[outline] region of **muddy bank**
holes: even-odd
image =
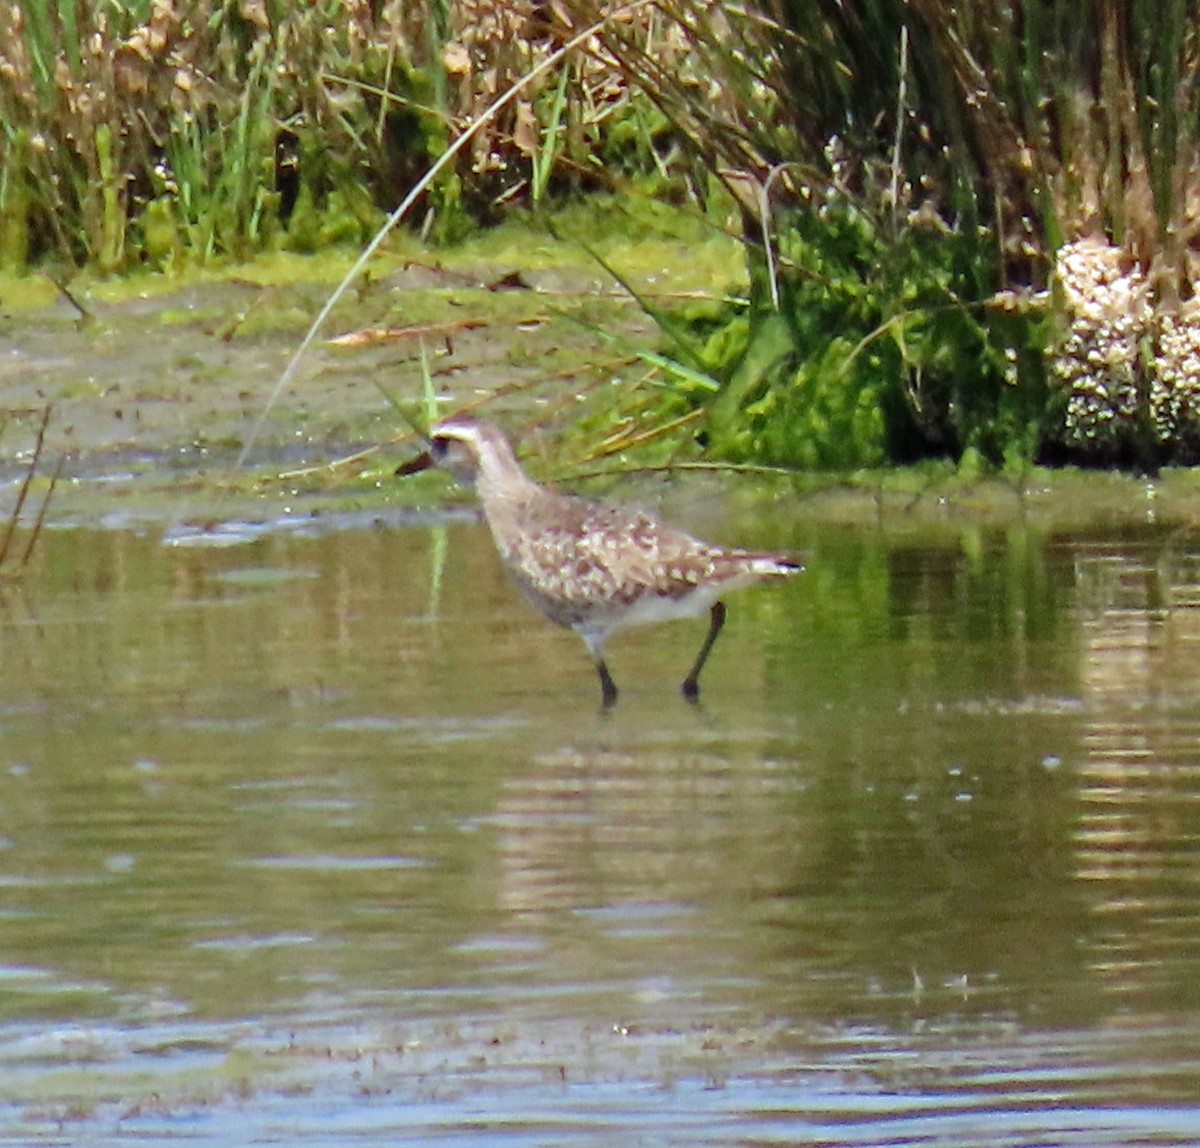
[[[578,324],[550,314],[549,304],[568,311],[585,307],[606,323],[633,329],[641,323],[630,302],[585,272],[523,272],[490,263],[452,269],[410,262],[360,284],[336,310],[285,391],[275,389],[287,362],[337,281],[334,275],[278,285],[235,274],[226,279],[193,283],[112,300],[101,291],[79,298],[86,315],[62,297],[8,314],[3,321],[0,381],[10,421],[3,441],[6,478],[20,474],[44,405],[53,408],[45,458],[66,455],[65,482],[55,497],[57,512],[83,517],[105,499],[147,498],[165,510],[174,499],[194,509],[212,499],[215,513],[231,496],[262,489],[370,450],[352,465],[336,466],[302,485],[337,487],[374,466],[386,467],[385,447],[406,432],[384,392],[408,402],[420,396],[423,354],[441,392],[453,403],[506,389],[535,391],[544,376],[569,389],[573,371],[594,371],[604,354]],[[312,274],[315,267],[286,267],[291,275]]]

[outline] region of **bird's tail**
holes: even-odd
[[[797,558],[778,554],[761,553],[746,555],[752,571],[761,577],[767,578],[782,577],[801,572],[805,569],[804,563]]]

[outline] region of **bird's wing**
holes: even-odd
[[[679,597],[694,589],[698,578],[711,576],[720,551],[699,541],[682,531],[663,524],[647,513],[582,500],[576,511],[579,516],[572,532],[571,556],[576,566],[612,586],[616,598],[629,601],[647,592],[664,597]]]
[[[594,607],[599,603],[628,603],[648,593],[664,598],[681,599],[702,583],[740,583],[785,572],[787,562],[768,556],[711,546],[640,511],[576,497],[562,496],[527,507],[517,526],[504,540],[505,556],[515,577],[528,595],[559,612]]]

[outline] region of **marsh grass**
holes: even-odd
[[[89,265],[106,273],[145,263],[164,267],[222,257],[240,258],[280,245],[310,252],[336,242],[364,243],[441,153],[500,95],[532,73],[578,31],[560,10],[498,0],[433,0],[425,4],[320,2],[295,6],[272,0],[19,0],[0,7],[0,264],[16,268],[50,259],[67,266]],[[640,172],[651,162],[611,147],[605,172],[596,157],[636,103],[621,85],[613,62],[577,51],[555,75],[541,77],[473,134],[472,146],[427,187],[409,223],[434,239],[455,239],[471,221],[493,221],[510,203],[546,202],[553,195],[620,176],[616,158]]]

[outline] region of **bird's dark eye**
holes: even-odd
[[[444,438],[434,438],[430,440],[430,452],[435,461],[441,461],[446,455],[448,448],[448,440]]]

